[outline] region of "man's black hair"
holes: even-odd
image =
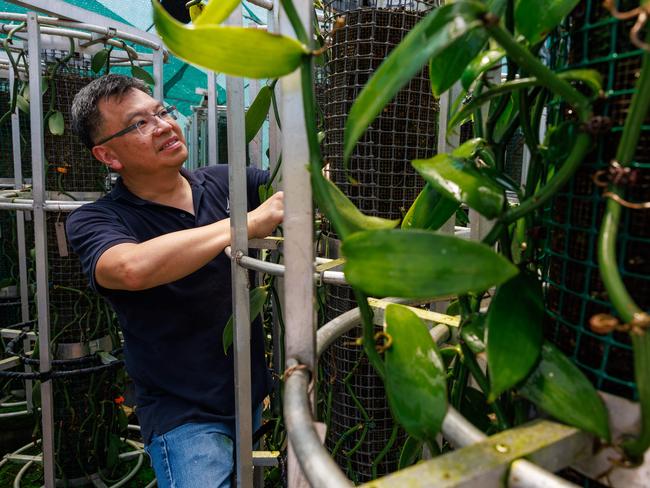
[[[73,131],[77,134],[85,146],[92,150],[101,122],[101,115],[98,108],[98,103],[102,100],[106,100],[115,97],[119,100],[132,89],[139,90],[151,96],[149,86],[139,79],[116,74],[109,74],[94,80],[79,91],[74,98],[71,109]]]

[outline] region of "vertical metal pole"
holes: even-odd
[[[284,254],[286,264],[285,277],[285,299],[284,303],[285,319],[285,367],[291,361],[295,360],[308,367],[312,375],[316,375],[316,364],[315,345],[316,329],[313,276],[314,268],[313,221],[312,194],[309,174],[305,163],[309,161],[309,155],[304,118],[300,70],[281,78],[281,107],[283,170],[283,186],[285,190],[285,215],[283,227],[285,235]],[[288,476],[289,487],[307,486],[290,442],[288,456],[289,471]],[[312,35],[312,25],[313,5],[309,2],[296,2],[295,6],[310,39]],[[285,13],[280,12],[280,31],[285,35],[295,37]],[[313,395],[311,399],[312,411],[314,408]]]
[[[282,311],[275,308],[275,303],[273,303],[273,344],[274,348],[273,361],[273,369],[278,375],[283,370],[284,360],[284,345],[282,339],[282,333],[279,316]],[[271,106],[269,114],[269,168],[272,174],[278,164],[281,145],[281,135],[272,106]],[[279,23],[279,3],[275,3],[274,8],[267,13],[267,26],[268,32],[277,32]],[[273,408],[280,412],[279,406],[282,402],[280,385],[276,382]],[[276,289],[278,293],[280,303],[284,303],[284,279],[278,276]],[[278,101],[280,98],[279,94],[281,90],[280,85],[277,83],[274,90]],[[274,183],[274,188],[279,188],[280,184],[279,174]]]
[[[249,144],[250,166],[258,168],[262,168],[262,139],[263,125],[259,132],[254,137]],[[258,95],[260,88],[260,81],[256,79],[251,79],[248,84],[249,100],[249,107]]]
[[[203,162],[203,166],[208,166],[209,162],[208,158],[209,144],[210,135],[209,135],[207,115],[207,108],[203,107],[202,106],[200,114],[200,134],[199,132],[200,148],[199,159]],[[217,164],[219,164],[218,157],[217,159]]]
[[[259,132],[254,137],[248,145],[250,161],[250,167],[262,168],[262,141],[263,125]],[[248,79],[248,98],[249,102],[248,107],[250,107],[260,91],[260,80],[256,79]],[[251,22],[247,28],[255,29],[257,28],[257,24]]]
[[[164,101],[164,88],[163,65],[163,61],[164,51],[162,46],[158,49],[153,51],[152,55],[153,59],[153,71],[155,83],[154,88],[154,98],[162,102]]]
[[[43,116],[41,82],[40,33],[36,12],[27,12],[29,68],[30,113],[32,160],[36,270],[37,302],[39,333],[39,348],[40,370],[43,374],[51,369],[48,276],[47,263],[47,235],[46,216],[44,208],[45,192]],[[53,402],[52,380],[41,382],[42,434],[44,482],[46,488],[54,488],[55,484]]]
[[[246,159],[244,132],[244,82],[242,78],[227,76],[226,80],[227,100],[228,107],[227,117],[228,142],[231,240],[233,260],[231,266],[233,282],[232,289],[233,294],[235,383],[236,407],[236,464],[237,486],[248,488],[253,485],[251,379],[250,342],[250,313],[248,271],[237,263],[237,256],[246,255],[248,251]],[[227,21],[227,25],[242,26],[241,4],[233,12]],[[216,96],[209,100],[209,105],[214,105],[216,110]]]
[[[196,107],[192,107],[192,116],[190,130],[190,140],[189,140],[191,156],[193,163],[193,168],[195,169],[201,166],[199,162],[198,156],[199,146],[199,126],[198,111]]]
[[[269,167],[272,173],[276,166],[281,150],[281,133],[271,106],[269,113]],[[279,2],[274,5],[274,9],[268,12],[267,20],[268,32],[279,32]],[[277,83],[275,87],[276,100],[281,100],[281,84]],[[281,111],[281,106],[277,108]]]
[[[19,284],[21,304],[21,321],[29,321],[28,285],[27,280],[26,246],[24,216],[24,211],[17,211],[16,216],[19,265]],[[11,116],[14,177],[14,184],[16,189],[22,188],[24,183],[22,173],[21,147],[20,132],[20,118],[18,106],[15,111]],[[10,90],[10,97],[13,97],[13,90],[16,89],[12,82],[14,75],[13,68],[10,64],[9,70]]]
[[[26,240],[25,227],[25,215],[24,211],[16,211],[16,227],[18,251],[19,279],[19,292],[21,307],[21,321],[25,322],[29,320],[29,302],[27,262]],[[14,169],[14,188],[19,189],[23,187],[20,130],[20,112],[17,106],[11,117],[13,165]],[[25,387],[26,403],[28,411],[32,411],[33,407],[32,380],[25,380]],[[10,99],[13,95],[13,91],[17,88],[13,83],[14,77],[18,75],[10,63],[9,70]],[[24,339],[23,344],[25,352],[31,351],[31,343],[30,339]],[[29,373],[33,371],[30,365],[25,365],[25,372]]]
[[[312,194],[309,175],[306,165],[309,155],[304,119],[300,73],[298,69],[295,72],[282,78],[281,83],[282,89],[281,108],[283,166],[283,186],[285,190],[285,215],[283,227],[285,232],[284,253],[286,262],[285,283],[291,291],[291,296],[287,295],[284,306],[287,342],[287,360],[294,359],[312,369],[315,365],[314,288],[313,281],[314,263]],[[299,14],[310,36],[312,29],[310,19],[313,7],[307,1],[296,5]],[[280,24],[283,35],[295,36],[283,11],[280,18]]]
[[[211,166],[219,163],[218,158],[218,125],[217,121],[218,113],[217,74],[211,71],[207,71],[207,90],[208,94],[207,99],[207,119],[208,129],[207,133],[208,145],[208,160],[207,165]]]
[[[447,141],[447,124],[449,116],[450,99],[451,97],[450,93],[451,89],[442,94],[438,102],[439,106],[438,123],[437,152],[439,154],[444,153],[449,151],[449,145]],[[439,232],[453,235],[455,230],[455,214],[440,228]],[[458,140],[456,135],[456,141]]]

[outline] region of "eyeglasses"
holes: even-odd
[[[169,122],[177,119],[176,110],[177,110],[175,106],[166,106],[155,114],[139,116],[139,120],[120,131],[110,136],[99,141],[94,145],[100,145],[105,143],[114,138],[122,136],[136,130],[143,136],[147,136],[153,133],[161,121]]]

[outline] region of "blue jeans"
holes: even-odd
[[[218,422],[209,423],[190,423],[182,425],[162,435],[154,436],[145,448],[152,461],[159,488],[227,488],[231,486],[234,464],[234,423]],[[253,413],[253,431],[257,430],[261,424],[261,404]]]

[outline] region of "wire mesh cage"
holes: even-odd
[[[20,314],[21,306],[20,298],[18,293],[19,277],[18,249],[16,227],[16,219],[15,212],[6,212],[0,212],[0,327],[4,327],[19,323],[21,316]]]
[[[435,3],[420,2],[348,2],[336,1],[325,5],[328,18],[345,17],[344,25],[332,29],[332,24],[325,26],[325,36],[331,44],[324,65],[317,70],[316,96],[323,113],[325,135],[323,147],[327,175],[352,201],[361,211],[369,215],[393,219],[401,218],[424,186],[424,182],[411,165],[412,160],[434,156],[437,145],[438,105],[431,92],[427,69],[422,69],[391,101],[359,140],[346,170],[343,161],[343,141],[345,122],[351,106],[363,87],[384,59]],[[363,482],[397,470],[400,448],[406,436],[402,429],[397,430],[387,403],[383,383],[354,341],[361,333],[358,327],[340,338],[323,354],[321,363],[326,385],[331,389],[331,403],[328,410],[329,426],[326,442],[335,459],[353,481]],[[329,286],[326,290],[324,318],[330,320],[357,306],[349,287]],[[324,224],[325,239],[336,239],[334,232]]]
[[[525,143],[523,133],[518,129],[512,136],[506,145],[504,171],[513,181],[518,183],[522,181],[522,175],[524,163],[524,153]]]
[[[196,114],[196,126],[191,128],[192,134],[192,138],[188,143],[197,145],[196,152],[198,159],[196,163],[196,167],[203,167],[209,164],[208,158],[209,142],[210,132],[208,128],[208,115],[206,107],[192,107]],[[219,106],[217,112],[217,140],[218,144],[217,155],[217,162],[220,164],[226,164],[228,160],[227,123],[227,111],[225,107]]]
[[[68,349],[92,341],[104,341],[114,348],[119,344],[113,314],[104,299],[90,288],[78,258],[73,252],[65,237],[65,223],[68,213],[47,213],[49,293],[51,342],[56,358],[69,359]],[[96,424],[105,425],[112,421],[109,415],[114,415],[113,409],[115,370],[105,370],[95,373],[83,374],[56,379],[54,383],[54,411],[57,466],[59,470],[58,476],[75,479],[97,472],[106,462],[108,439],[95,440]],[[62,370],[94,367],[101,364],[100,358],[94,354],[72,360],[69,366],[63,364]],[[110,436],[111,430],[105,429],[101,435]]]
[[[345,26],[333,31],[330,54],[326,67],[327,80],[325,88],[325,136],[323,147],[329,176],[363,213],[389,218],[400,218],[425,184],[412,167],[409,161],[432,156],[435,152],[437,140],[438,106],[431,92],[427,70],[423,70],[406,85],[383,110],[360,139],[350,158],[348,174],[343,163],[343,141],[345,122],[351,106],[365,84],[387,55],[423,15],[424,11],[401,8],[363,8],[345,13]],[[353,185],[349,177],[359,183]]]
[[[555,38],[551,51],[555,68],[564,69],[575,67],[594,69],[602,74],[607,95],[600,112],[611,119],[611,131],[597,138],[595,146],[573,178],[553,200],[545,214],[545,225],[548,231],[545,248],[544,277],[546,284],[546,335],[566,353],[601,390],[636,399],[631,346],[627,334],[617,332],[604,336],[594,334],[589,328],[589,317],[602,312],[616,315],[610,303],[599,273],[596,250],[599,229],[606,201],[593,181],[594,172],[606,168],[614,158],[640,67],[640,52],[630,44],[629,34],[633,21],[616,21],[599,1],[589,0],[581,3],[572,14],[566,30]],[[618,238],[618,263],[624,281],[630,293],[642,308],[650,310],[650,215],[647,211],[623,209]],[[650,119],[646,119],[636,151],[633,167],[637,176],[635,183],[627,187],[625,198],[632,201],[645,201],[650,192]],[[558,122],[568,117],[562,107],[555,107],[553,115]],[[631,2],[620,2],[621,9],[633,6]]]
[[[71,107],[74,96],[96,76],[91,70],[89,60],[79,56],[74,56],[52,75],[53,80],[48,82],[48,87],[43,96],[43,110],[46,115],[55,110],[62,113],[65,124],[63,134],[54,136],[47,123],[44,131],[45,141],[45,156],[47,163],[46,189],[62,193],[71,192],[105,192],[108,188],[108,172],[106,166],[96,161],[71,128]],[[43,59],[48,66],[54,66],[68,54],[64,51],[50,50],[43,52]],[[48,70],[46,70],[46,82]]]
[[[6,117],[0,127],[0,141],[2,141],[2,149],[0,152],[0,181],[6,179],[11,179],[15,177],[14,172],[14,162],[11,117]],[[21,112],[19,115],[19,130],[21,145],[21,167],[23,178],[27,178],[31,177],[30,148],[30,133],[29,118],[27,114]],[[4,78],[0,80],[0,118],[9,112],[11,107],[10,86],[10,81]]]
[[[357,484],[397,470],[401,447],[406,439],[406,433],[396,426],[389,408],[383,383],[355,340],[362,335],[361,327],[356,327],[349,332],[343,335],[322,355],[321,364],[325,389],[331,389],[331,403],[328,407],[329,424],[326,441],[326,445],[341,468],[346,470],[349,478]],[[328,321],[355,307],[356,303],[350,288],[342,286],[328,286],[327,291],[325,317]],[[396,435],[392,430],[397,428]]]

